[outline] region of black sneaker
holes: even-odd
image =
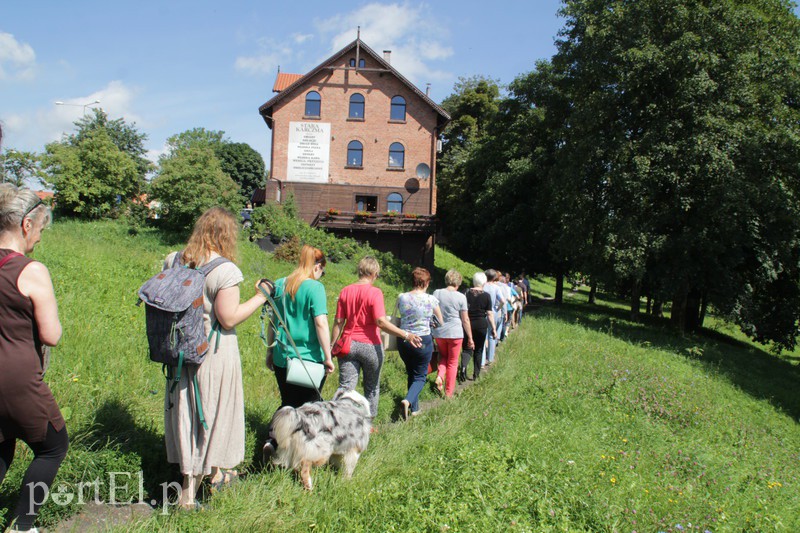
[[[276,452],[277,444],[272,438],[267,440],[262,449],[262,460],[265,465],[270,465],[272,458]]]

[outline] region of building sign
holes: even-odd
[[[328,183],[330,147],[330,123],[308,122],[290,122],[289,142],[288,149],[287,181],[322,183]]]

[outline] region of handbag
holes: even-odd
[[[392,334],[382,331],[381,332],[382,343],[384,351],[398,351],[398,337]],[[399,299],[398,297],[398,302],[395,307],[393,312],[389,319],[391,323],[399,328],[401,323],[401,320],[398,311]]]
[[[316,390],[321,400],[320,388],[322,381],[325,376],[326,370],[323,364],[310,361],[304,361],[300,356],[296,345],[289,331],[286,323],[275,307],[276,315],[292,347],[296,357],[287,357],[287,373],[286,382],[298,386]],[[282,296],[284,313],[286,309],[285,289]]]
[[[325,375],[326,370],[323,364],[314,362],[305,361],[299,357],[295,358],[287,358],[287,371],[286,382],[298,386],[319,390],[322,380]]]
[[[332,347],[331,352],[335,357],[341,357],[349,354],[351,350],[351,335],[349,331],[343,331],[339,338],[337,340]]]

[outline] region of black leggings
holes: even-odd
[[[22,491],[12,520],[16,519],[15,528],[22,531],[30,529],[33,525],[38,513],[41,503],[45,501],[47,493],[67,452],[68,446],[68,436],[66,428],[56,432],[52,424],[48,424],[48,428],[45,440],[37,443],[27,443],[34,453],[34,458],[27,470],[22,483]],[[13,460],[16,446],[16,439],[8,439],[0,443],[0,482],[1,484]]]
[[[287,383],[287,368],[275,366],[274,371],[281,398],[281,407],[288,406],[297,408],[308,402],[322,401],[320,395],[313,389]],[[320,384],[320,391],[323,387],[327,376],[326,372]]]
[[[474,350],[470,350],[466,349],[462,350],[461,367],[465,375],[470,358],[473,358],[473,379],[477,379],[480,375],[482,354],[488,331],[488,329],[478,329],[472,328],[472,335],[475,346]]]

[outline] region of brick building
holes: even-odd
[[[435,163],[439,134],[451,117],[390,65],[390,51],[381,56],[357,39],[305,75],[279,73],[272,90],[278,94],[260,107],[259,112],[272,131],[271,176],[266,188],[254,193],[254,204],[283,200],[289,192],[293,192],[300,216],[313,225],[370,243],[375,248],[392,253],[409,263],[432,267],[434,238],[436,227]]]

